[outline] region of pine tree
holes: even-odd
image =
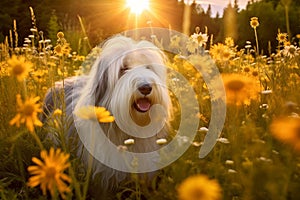
[[[57,39],[57,32],[61,30],[61,27],[58,22],[58,17],[56,16],[55,9],[54,11],[53,9],[52,14],[48,23],[48,36],[52,42],[52,43],[56,41]]]

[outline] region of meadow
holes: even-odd
[[[237,48],[232,38],[228,38],[222,43],[215,44],[212,40],[207,42],[209,31],[200,26],[189,38],[186,48],[190,56],[183,58],[179,54],[169,55],[169,68],[183,74],[195,91],[200,111],[193,117],[200,122],[196,135],[188,150],[175,162],[161,170],[150,186],[145,184],[136,174],[132,174],[132,182],[123,182],[116,194],[116,199],[195,200],[233,200],[268,199],[272,200],[299,199],[300,177],[300,119],[299,115],[300,55],[299,44],[290,42],[287,34],[279,32],[277,36],[278,44],[277,51],[266,56],[260,53],[258,43],[252,44],[248,41],[244,47]],[[57,109],[48,118],[47,124],[43,124],[39,117],[42,112],[42,101],[47,91],[57,81],[68,77],[88,73],[93,61],[101,52],[101,48],[95,47],[87,56],[73,50],[67,38],[62,31],[57,33],[57,41],[49,41],[33,22],[31,33],[22,46],[18,46],[18,31],[16,27],[0,46],[0,85],[1,89],[0,104],[0,198],[5,200],[22,199],[89,199],[88,188],[89,177],[82,169],[79,159],[74,157],[63,136],[66,131],[68,122],[63,109]],[[224,126],[213,150],[204,158],[200,159],[198,155],[210,122],[211,102],[225,98],[223,94],[209,93],[207,85],[192,63],[200,57],[200,50],[210,55],[221,74],[226,94],[226,116]],[[253,32],[248,38],[256,37],[259,32],[259,19],[254,17],[248,20]],[[50,132],[56,132],[60,142],[59,149],[54,150],[54,143],[46,136]],[[170,43],[174,49],[181,48],[175,36]],[[205,73],[214,73],[208,68],[204,68]],[[178,123],[175,116],[174,124]]]

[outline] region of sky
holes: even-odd
[[[231,1],[232,5],[234,4],[234,0],[196,0],[197,3],[201,3],[200,4],[204,9],[206,11],[209,4],[211,5],[212,11],[212,17],[216,17],[215,16],[218,11],[221,17],[223,14],[223,10]],[[244,9],[246,7],[247,3],[250,0],[238,0],[238,3],[240,10]]]

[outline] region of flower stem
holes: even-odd
[[[31,134],[33,136],[37,143],[40,149],[43,150],[44,148],[44,147],[40,139],[34,130]]]
[[[259,55],[259,47],[258,40],[257,31],[255,27],[254,29],[255,37],[256,43],[256,47],[257,55]]]

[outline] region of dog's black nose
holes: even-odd
[[[152,90],[152,86],[149,84],[145,84],[141,85],[138,89],[141,93],[141,94],[146,95],[150,94]]]

